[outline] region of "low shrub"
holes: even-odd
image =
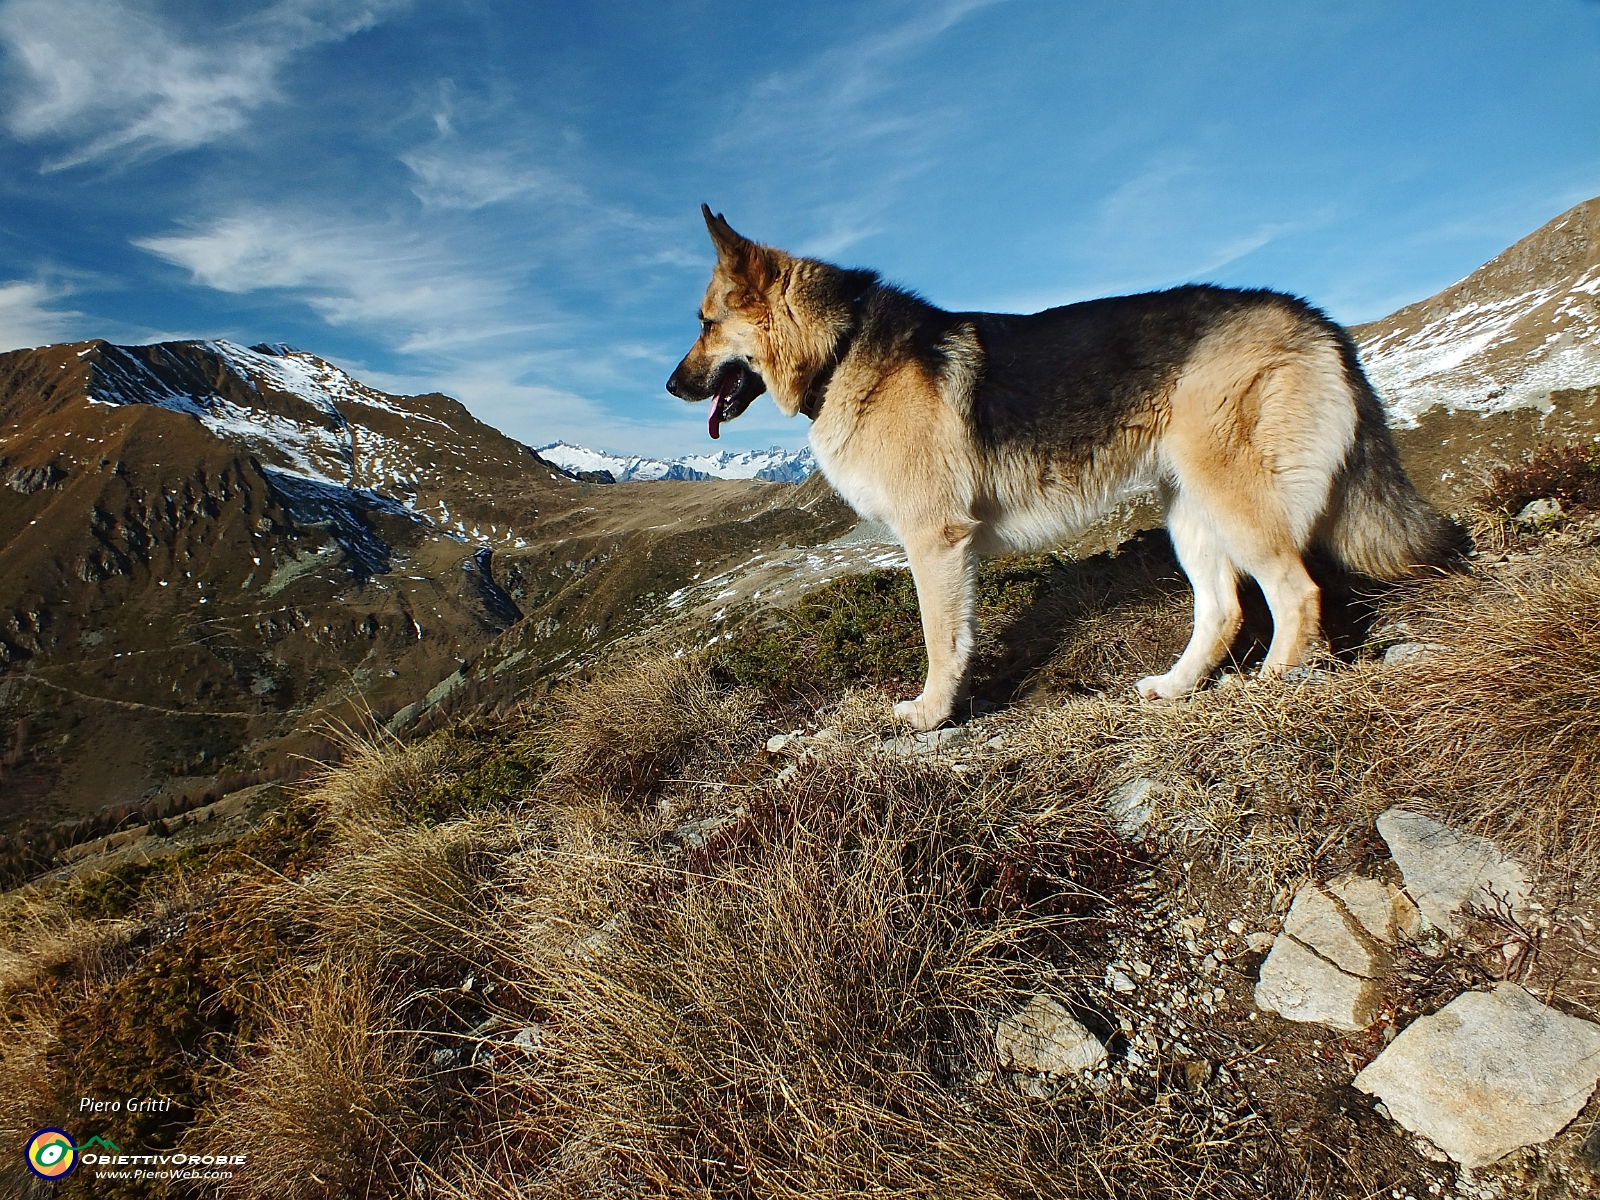
[[[1489,488],[1485,498],[1490,506],[1508,515],[1515,515],[1532,500],[1554,497],[1566,512],[1600,508],[1600,446],[1592,444],[1543,445],[1528,453],[1520,463],[1497,468],[1491,472]]]

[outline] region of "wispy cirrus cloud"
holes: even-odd
[[[513,277],[504,265],[475,264],[443,235],[422,233],[391,222],[339,218],[313,213],[245,208],[175,233],[136,239],[134,245],[190,272],[193,282],[231,294],[280,290],[303,302],[332,325],[353,326],[404,353],[438,352],[511,334],[535,332],[542,326],[527,321],[516,303]]]
[[[486,105],[474,100],[465,102],[465,122],[469,127],[484,123],[492,124],[499,139],[487,139],[462,132],[462,103],[453,80],[441,80],[430,114],[434,130],[432,138],[397,155],[413,176],[412,193],[428,209],[473,211],[514,197],[529,202],[584,204],[588,199],[581,188],[547,165],[534,161],[522,147],[504,145],[503,123],[516,117],[503,111],[503,105]],[[486,123],[489,113],[496,119]]]
[[[40,280],[0,282],[0,351],[51,344],[69,338],[83,314],[58,308],[57,304],[66,294],[65,290]]]
[[[8,89],[4,120],[11,133],[22,139],[54,142],[63,148],[43,169],[55,171],[99,160],[130,160],[160,156],[210,143],[240,130],[255,110],[282,99],[277,77],[293,55],[318,44],[340,41],[377,23],[407,0],[280,0],[241,20],[224,26],[192,23],[183,28],[161,18],[149,5],[120,0],[11,0],[0,7],[0,42],[6,50]]]
[[[817,53],[793,69],[771,74],[753,83],[729,129],[711,144],[716,153],[760,159],[774,154],[783,173],[794,174],[797,165],[820,184],[821,200],[807,194],[802,200],[812,233],[791,249],[828,257],[882,231],[907,186],[936,162],[935,148],[944,128],[959,117],[956,106],[928,105],[925,97],[896,93],[905,61],[929,49],[941,37],[979,11],[1007,0],[948,0],[944,3],[912,6],[905,19]],[[830,186],[829,181],[841,175],[850,180],[847,187]]]

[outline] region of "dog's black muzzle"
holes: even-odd
[[[693,378],[684,363],[680,363],[667,382],[666,387],[670,394],[687,401],[698,402],[710,398],[712,405],[708,420],[708,432],[712,439],[720,438],[720,423],[737,418],[757,398],[767,390],[763,379],[746,362],[734,360],[723,364],[709,382]]]

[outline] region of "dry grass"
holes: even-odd
[[[1373,662],[1331,668],[1324,680],[1303,684],[1248,683],[1210,689],[1177,706],[1138,705],[1119,698],[1078,701],[1022,719],[1016,736],[1032,743],[1042,761],[1069,761],[1109,786],[1144,776],[1164,785],[1157,815],[1170,833],[1215,848],[1223,863],[1270,886],[1329,867],[1359,851],[1377,813],[1402,801],[1492,836],[1531,865],[1586,887],[1600,881],[1600,559],[1588,555],[1499,577],[1443,580],[1400,597],[1390,608],[1412,638],[1442,647],[1414,665],[1389,669]]]
[[[204,890],[180,898],[193,912],[142,903],[132,922],[80,921],[58,903],[12,910],[13,953],[0,961],[8,1030],[0,1044],[0,1109],[8,1126],[38,1121],[66,1084],[49,1074],[67,1010],[95,997],[162,985],[161,1019],[187,1020],[183,989],[133,961],[192,947],[197,979],[226,976],[205,1002],[239,1014],[235,1026],[206,1033],[202,1112],[183,1144],[228,1143],[252,1160],[236,1194],[286,1198],[430,1194],[459,1200],[518,1196],[847,1197],[1324,1196],[1364,1189],[1384,1163],[1340,1176],[1339,1147],[1294,1145],[1264,1100],[1250,1123],[1226,1124],[1212,1100],[1161,1077],[1146,1088],[1030,1099],[994,1062],[994,1021],[1037,990],[1071,1001],[1103,973],[1134,863],[1100,807],[1115,784],[1144,776],[1158,782],[1156,824],[1196,865],[1215,864],[1230,904],[1378,856],[1371,820],[1397,802],[1479,829],[1577,890],[1600,885],[1600,557],[1589,551],[1425,585],[1386,600],[1382,618],[1444,649],[1407,667],[1332,663],[1319,683],[1216,686],[1179,705],[1138,704],[1120,684],[1165,662],[1186,634],[1187,606],[1151,550],[1127,587],[1063,567],[1008,612],[1030,625],[987,628],[995,662],[1032,672],[1039,703],[992,720],[1006,740],[963,763],[895,758],[879,744],[891,725],[886,697],[863,688],[813,716],[836,731],[777,781],[788,761],[755,752],[785,710],[696,658],[640,659],[558,697],[536,723],[477,739],[452,733],[407,746],[371,732],[306,797],[327,837],[291,880],[264,869],[233,889],[205,935]],[[705,809],[731,818],[703,844],[681,845],[663,812]],[[1065,625],[1069,633],[1043,668],[1039,640]],[[539,1031],[532,1050],[512,1042],[516,1030]]]
[[[627,663],[587,684],[568,688],[555,699],[553,716],[545,731],[545,748],[550,760],[550,786],[583,795],[621,800],[642,795],[663,778],[688,767],[693,761],[724,757],[738,744],[754,745],[749,726],[758,700],[752,690],[724,685],[702,657],[665,655]]]
[[[370,828],[360,827],[353,842],[356,852],[345,854],[299,887],[278,888],[264,906],[268,919],[309,930],[324,951],[340,958],[410,966],[468,957],[490,904],[488,873],[495,868],[491,847],[502,835],[491,822],[461,820],[434,827],[396,830],[381,839],[372,836]]]
[[[969,1197],[1234,1194],[1216,1168],[1236,1146],[1181,1110],[1073,1096],[1041,1104],[996,1081],[991,1020],[1056,972],[1073,938],[1092,931],[1099,898],[1084,881],[1118,874],[1123,859],[1094,804],[1070,799],[1013,811],[998,777],[968,781],[942,767],[909,763],[844,741],[779,790],[767,788],[746,797],[747,816],[726,837],[674,869],[633,861],[628,895],[610,900],[624,915],[583,940],[550,910],[554,876],[584,873],[586,863],[551,855],[529,876],[539,882],[508,914],[506,976],[542,1028],[541,1053],[503,1055],[480,1102],[501,1117],[455,1160],[450,1196],[554,1196]]]
[[[383,828],[395,826],[442,778],[463,766],[469,755],[461,742],[446,736],[434,736],[408,744],[374,724],[363,727],[342,727],[331,731],[343,753],[339,763],[314,775],[306,794],[307,802],[335,817]]]
[[[192,1133],[188,1147],[200,1154],[224,1145],[249,1157],[249,1171],[238,1171],[225,1194],[281,1200],[322,1200],[332,1197],[390,1194],[408,1185],[417,1149],[437,1132],[438,1114],[433,1085],[420,1064],[416,1037],[392,1026],[392,1001],[381,978],[363,961],[329,957],[310,964],[310,971],[285,973],[274,980],[272,1006],[277,1019],[239,1069],[223,1101]]]

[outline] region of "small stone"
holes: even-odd
[[[1151,964],[1140,960],[1134,960],[1129,965],[1130,969],[1137,978],[1141,980],[1145,980],[1151,977],[1153,970]]]
[[[1001,1066],[1020,1071],[1065,1075],[1098,1069],[1106,1060],[1105,1046],[1057,1001],[1041,994],[1035,995],[1021,1011],[1000,1021],[995,1035],[996,1049]]]
[[[972,735],[966,727],[954,727],[898,736],[886,739],[883,743],[884,748],[897,756],[905,758],[920,757],[950,751],[967,743]]]
[[[525,1053],[533,1054],[539,1052],[543,1046],[542,1028],[536,1024],[521,1028],[513,1038],[512,1044]]]
[[[442,1048],[432,1051],[431,1062],[435,1068],[447,1068],[455,1064],[459,1056],[457,1050],[452,1048]]]
[[[683,822],[676,827],[671,835],[685,850],[702,850],[722,830],[734,824],[745,816],[745,811],[742,806],[731,811]]]
[[[1156,780],[1145,777],[1123,782],[1113,788],[1104,801],[1105,809],[1112,818],[1119,834],[1127,840],[1140,840],[1153,815],[1152,797],[1157,788]]]
[[[795,738],[790,734],[778,734],[768,739],[764,747],[768,753],[777,754],[785,750]]]
[[[1518,919],[1525,915],[1532,884],[1522,867],[1501,852],[1490,840],[1454,830],[1426,816],[1394,807],[1378,817],[1377,826],[1403,876],[1407,890],[1429,925],[1455,937],[1465,931],[1459,912],[1466,905],[1489,908],[1498,900],[1506,903]]]
[[[1466,1168],[1486,1166],[1515,1149],[1550,1140],[1580,1113],[1600,1079],[1600,1025],[1567,1015],[1545,1005],[1514,983],[1506,982],[1487,992],[1466,992],[1432,1016],[1417,1019],[1354,1080],[1356,1088],[1380,1097],[1399,1125],[1425,1137]]]
[[[1229,921],[1227,926],[1228,930],[1231,934],[1238,935],[1243,934],[1246,928],[1245,923],[1241,920],[1237,918]]]
[[[1452,648],[1443,644],[1416,642],[1412,641],[1390,646],[1384,653],[1383,664],[1389,667],[1417,665],[1450,653]]]
[[[1246,944],[1249,950],[1256,953],[1262,953],[1268,951],[1273,945],[1276,939],[1276,935],[1270,932],[1258,931],[1249,934],[1246,938]]]
[[[1560,519],[1564,514],[1558,499],[1546,497],[1531,501],[1520,510],[1513,519],[1518,524],[1535,527],[1548,525]]]
[[[1254,1000],[1260,1009],[1275,1012],[1287,1019],[1302,1022],[1316,1022],[1353,1032],[1368,1027],[1381,1011],[1382,991],[1372,980],[1348,973],[1316,954],[1289,935],[1278,939],[1261,969]]]

